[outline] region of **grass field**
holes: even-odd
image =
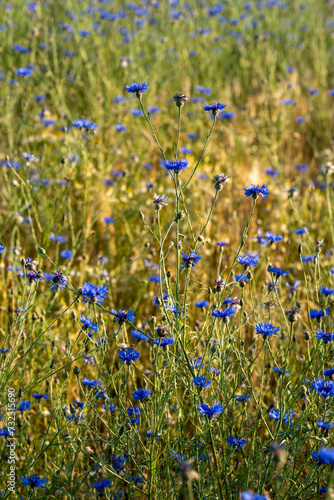
[[[243,500],[334,499],[334,394],[334,240],[333,201],[334,5],[332,1],[279,0],[218,2],[166,0],[125,3],[118,0],[42,0],[34,2],[14,1],[0,5],[0,175],[0,271],[0,498],[69,499]]]

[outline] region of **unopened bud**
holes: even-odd
[[[39,247],[38,246],[38,251],[41,255],[45,256],[46,254],[45,250],[43,249],[45,248]]]

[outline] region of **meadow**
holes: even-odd
[[[126,3],[119,0],[17,0],[0,4],[0,216],[0,497],[21,499],[240,500],[334,499],[334,360],[334,187],[333,114],[334,92],[334,3],[330,0],[190,1],[145,0]]]

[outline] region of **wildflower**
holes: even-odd
[[[235,281],[239,282],[240,284],[245,283],[248,281],[247,275],[244,273],[239,273],[235,275]]]
[[[211,407],[204,403],[198,406],[198,409],[202,414],[206,416],[211,420],[211,419],[215,419],[217,415],[221,414],[224,410],[224,409],[223,405],[222,405],[217,402],[215,402]]]
[[[216,309],[212,311],[212,316],[214,317],[221,318],[224,320],[226,320],[226,318],[233,316],[237,310],[232,306],[229,307],[224,309],[225,310],[220,310]]]
[[[177,453],[173,450],[169,450],[171,451],[169,452],[173,459],[178,462],[182,462],[186,461],[186,457],[183,455],[181,455]]]
[[[112,465],[113,469],[117,472],[123,471],[124,469],[124,464],[126,460],[126,457],[119,457],[116,455],[112,455]]]
[[[20,404],[17,409],[19,411],[27,411],[31,409],[31,402],[27,400],[23,400]]]
[[[268,337],[272,335],[276,335],[276,334],[280,329],[279,327],[275,327],[271,324],[267,322],[263,322],[265,323],[257,323],[256,326],[256,334],[261,335],[264,337],[262,338]]]
[[[138,340],[144,341],[148,341],[150,339],[146,335],[136,330],[132,330],[131,333],[132,337]]]
[[[71,259],[73,255],[73,252],[72,251],[67,249],[68,250],[63,250],[60,252],[60,256],[65,259]]]
[[[126,362],[127,365],[130,366],[132,362],[138,359],[140,355],[141,354],[137,351],[131,348],[127,348],[129,349],[123,349],[119,351],[118,356],[122,361]]]
[[[317,309],[312,309],[308,314],[310,318],[311,319],[315,319],[319,320],[324,317],[327,317],[330,311],[329,309],[323,309],[318,311]]]
[[[211,370],[212,374],[218,376],[220,374],[220,370],[214,367],[210,367],[210,372]]]
[[[189,101],[186,95],[181,93],[176,93],[173,97],[174,101],[176,102],[176,106],[182,108],[185,102],[189,102]]]
[[[103,403],[102,408],[109,411],[115,411],[116,407],[116,406],[112,404],[110,405],[104,405]]]
[[[273,292],[274,290],[278,291],[279,289],[279,287],[276,282],[271,281],[265,284],[265,285],[268,289],[269,292]]]
[[[147,91],[149,84],[150,83],[137,83],[135,82],[130,85],[126,85],[126,87],[125,88],[128,93],[132,93],[136,94],[136,98],[140,98],[143,93]]]
[[[168,198],[166,195],[160,195],[154,194],[153,204],[155,205],[155,210],[158,211],[164,206],[165,206],[169,205],[166,202]]]
[[[102,481],[92,484],[92,487],[96,489],[96,490],[101,492],[102,491],[107,487],[111,485],[111,480],[109,479],[103,479]]]
[[[87,386],[92,387],[100,386],[101,384],[101,382],[97,380],[91,380],[84,377],[81,380],[82,384]]]
[[[133,315],[132,310],[127,311],[125,310],[121,310],[119,309],[117,313],[116,310],[112,309],[111,310],[111,311],[115,317],[114,320],[115,321],[121,326],[123,323],[127,321],[132,322],[135,320],[135,316]]]
[[[273,367],[273,369],[275,372],[280,374],[281,375],[287,374],[292,372],[290,371],[292,370],[285,370],[284,372],[284,369],[280,367]]]
[[[288,283],[286,283],[287,288],[289,289],[291,293],[290,292],[290,296],[293,292],[296,292],[301,283],[301,282],[295,279],[293,284],[291,285]]]
[[[205,388],[209,387],[210,386],[212,382],[209,380],[208,380],[203,376],[198,376],[200,377],[195,377],[193,380],[194,385],[198,387]]]
[[[166,347],[168,345],[172,345],[174,341],[172,337],[170,337],[166,338],[158,339],[154,340],[154,344],[159,345],[159,343],[161,347]]]
[[[96,130],[98,127],[98,125],[86,119],[79,119],[72,122],[72,126],[76,128],[85,129],[86,131],[91,130]]]
[[[245,194],[248,197],[252,196],[255,201],[260,195],[263,199],[264,198],[269,195],[269,192],[265,184],[261,185],[263,186],[256,185],[258,186],[254,186],[252,183],[248,189],[244,188]]]
[[[206,111],[211,111],[214,117],[216,117],[218,113],[218,111],[220,111],[226,108],[226,105],[222,104],[218,102],[219,103],[214,103],[209,105],[205,105],[203,109]]]
[[[298,164],[294,166],[294,170],[295,168],[298,172],[302,173],[306,171],[308,167],[306,164]]]
[[[57,271],[53,273],[53,275],[52,282],[56,284],[59,288],[65,288],[69,281],[69,278],[65,276],[64,275],[61,271]]]
[[[89,318],[85,316],[81,316],[80,318],[80,322],[82,325],[82,330],[87,331],[87,330],[92,331],[98,331],[99,327],[99,325],[95,323]]]
[[[182,251],[181,251],[183,263],[181,263],[181,268],[187,267],[186,268],[192,267],[196,267],[195,263],[197,263],[203,258],[199,256],[198,256],[196,252],[191,252],[187,255]]]
[[[246,267],[249,267],[257,265],[259,260],[260,254],[248,254],[250,255],[244,254],[246,255],[240,256],[239,255],[237,259],[238,263],[242,264]]]
[[[188,160],[184,159],[180,160],[167,160],[164,164],[165,168],[169,171],[175,172],[177,175],[181,170],[185,170],[189,163]]]
[[[0,246],[0,254],[2,254],[5,248],[5,246],[1,245]]]
[[[285,271],[282,269],[275,266],[269,266],[268,268],[268,272],[275,275],[276,279],[277,279],[282,276],[286,276],[290,271]]]
[[[33,75],[33,70],[29,68],[19,68],[16,70],[14,70],[15,75],[22,77],[29,77]]]
[[[133,392],[132,395],[134,399],[139,401],[143,401],[148,399],[151,393],[152,392],[148,389],[138,389]]]
[[[260,493],[254,493],[247,491],[243,491],[245,492],[241,492],[240,496],[241,500],[269,500],[267,496],[259,494]]]
[[[195,303],[195,306],[202,309],[208,306],[209,304],[209,302],[205,300],[201,301],[199,301]]]
[[[283,238],[283,236],[279,235],[277,235],[268,231],[265,235],[266,238],[272,242],[280,242]]]
[[[203,357],[200,357],[196,359],[190,361],[191,366],[196,369],[203,369],[205,367],[204,364],[202,364]]]
[[[278,170],[276,168],[269,166],[271,167],[269,167],[265,170],[264,171],[265,174],[274,178],[276,178],[278,175]]]
[[[9,431],[7,427],[4,427],[0,429],[0,438],[1,436],[5,437],[9,437],[12,436],[13,431]],[[15,430],[14,431],[15,433]]]
[[[289,322],[293,323],[294,322],[300,317],[300,311],[299,307],[294,307],[286,311],[285,312],[285,313]]]
[[[122,131],[124,131],[128,128],[124,125],[120,124],[115,124],[115,130],[120,132]]]
[[[32,475],[25,478],[21,477],[20,479],[22,485],[31,487],[31,489],[37,488],[41,488],[45,489],[46,487],[43,485],[46,484],[48,480],[40,477],[41,476],[36,475]]]
[[[311,385],[311,386],[320,396],[324,398],[333,397],[334,395],[334,381],[332,380],[325,381],[325,380],[321,378],[317,378]]]
[[[216,191],[220,191],[224,188],[223,187],[228,181],[230,177],[231,176],[225,176],[224,174],[221,174],[214,176],[213,181]]]
[[[330,288],[325,286],[321,288],[320,287],[320,291],[323,295],[327,296],[330,296],[334,294],[334,289],[332,288]]]
[[[232,446],[236,446],[239,451],[247,442],[247,440],[236,438],[238,437],[233,436],[229,437],[228,435],[226,439],[226,440],[229,445]]]
[[[304,227],[305,228],[297,229],[295,230],[295,234],[298,235],[303,235],[307,233],[309,231],[308,228]]]
[[[323,340],[325,344],[326,344],[331,341],[334,340],[334,334],[331,332],[326,333],[319,328],[317,330],[317,334],[315,335],[318,339]]]
[[[281,415],[280,409],[275,410],[273,409],[268,413],[269,417],[275,420],[279,420]],[[292,410],[288,410],[288,411],[282,418],[282,422],[285,423],[290,422],[293,416],[293,412]]]
[[[334,368],[329,368],[331,369],[327,369],[323,371],[323,375],[326,377],[332,377],[334,374]]]
[[[334,427],[334,423],[330,422],[326,422],[322,420],[318,421],[316,421],[316,423],[318,427],[326,430],[330,430]]]
[[[40,273],[40,271],[36,272],[37,271],[32,271],[28,273],[24,276],[27,278],[27,282],[28,284],[32,284],[34,282],[38,281],[42,279],[40,275],[37,273]]]
[[[49,394],[48,393],[44,394],[39,394],[35,392],[33,393],[33,397],[35,400],[39,400],[43,399],[45,400],[49,398]]]
[[[83,303],[92,302],[90,303],[96,302],[100,304],[102,304],[106,296],[108,296],[108,287],[106,286],[98,286],[93,284],[89,282],[84,282],[79,291],[83,297],[84,299]]]
[[[113,224],[115,222],[115,218],[113,217],[103,217],[103,220],[107,226],[108,225]]]
[[[247,394],[245,395],[243,395],[235,396],[235,398],[237,402],[241,402],[248,401],[251,397],[251,395]]]
[[[323,462],[324,463],[333,465],[334,463],[334,450],[333,448],[327,449],[323,447],[322,447],[319,452],[319,457]]]

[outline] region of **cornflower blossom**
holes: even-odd
[[[135,320],[135,316],[133,315],[132,310],[130,310],[128,311],[119,309],[118,312],[116,310],[112,309],[111,310],[111,311],[114,315],[115,316],[114,321],[116,321],[120,326],[127,321],[132,322]]]
[[[196,263],[197,263],[203,258],[199,256],[198,256],[196,252],[191,252],[187,255],[182,251],[181,250],[182,258],[183,262],[181,264],[181,268],[187,267],[186,268],[192,267],[196,267]]]
[[[150,83],[144,83],[146,82],[140,83],[135,82],[130,85],[126,85],[126,87],[125,88],[128,93],[135,93],[138,98],[141,97],[142,94],[147,91],[149,84]]]
[[[151,391],[148,389],[138,389],[133,392],[132,395],[134,399],[139,401],[143,401],[149,398]]]
[[[139,358],[140,354],[139,352],[131,348],[127,348],[129,349],[123,349],[119,351],[118,355],[119,359],[123,361],[129,366],[131,365],[133,361],[137,360]]]
[[[204,106],[203,109],[212,113],[214,117],[217,116],[219,110],[220,111],[221,111],[226,108],[226,105],[222,104],[218,102],[219,103],[214,103],[207,105]]]
[[[31,489],[40,488],[46,489],[45,488],[47,487],[43,486],[47,483],[48,480],[37,475],[32,475],[25,478],[21,477],[20,480],[21,480],[21,484],[25,486],[30,486]]]
[[[198,376],[200,377],[195,377],[193,380],[194,385],[201,388],[206,388],[210,386],[212,382],[209,380],[208,380],[203,376]]]
[[[269,192],[265,184],[261,185],[263,186],[256,185],[258,186],[251,184],[249,188],[244,188],[245,194],[248,197],[252,196],[255,201],[260,195],[263,199],[264,198],[269,195]]]
[[[180,171],[185,170],[189,163],[188,160],[184,159],[180,160],[167,160],[164,164],[164,166],[167,170],[176,173],[177,175]]]
[[[276,334],[280,329],[279,327],[275,327],[271,324],[267,322],[263,322],[265,323],[257,323],[256,326],[256,334],[258,335],[262,335],[264,339],[265,338],[268,337],[272,335],[276,335]]]
[[[224,406],[217,402],[215,402],[211,407],[204,403],[198,406],[198,408],[199,412],[206,416],[211,420],[211,419],[215,419],[217,415],[221,414],[224,410]]]
[[[100,492],[101,492],[107,487],[111,485],[111,480],[109,479],[103,479],[102,481],[93,483],[92,486],[95,489]]]
[[[239,450],[244,446],[247,444],[247,440],[236,438],[238,437],[233,436],[229,437],[228,435],[226,438],[227,443],[231,446],[234,446]]]
[[[155,210],[158,211],[164,206],[165,206],[169,205],[166,202],[168,198],[166,195],[160,195],[154,194],[153,203],[155,206]]]
[[[101,304],[103,303],[106,296],[108,296],[108,287],[106,286],[97,286],[89,282],[84,282],[79,291],[82,296],[84,300],[83,301],[84,304],[88,302],[93,303],[95,302]]]

